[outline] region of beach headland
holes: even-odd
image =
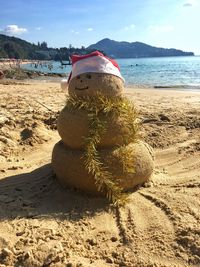
[[[89,196],[71,188],[63,189],[57,182],[51,168],[51,154],[54,145],[60,138],[56,130],[56,123],[59,112],[64,107],[66,99],[66,92],[61,90],[60,83],[40,82],[33,80],[20,81],[1,79],[0,84],[1,111],[0,116],[0,266],[102,266],[137,266],[141,267],[150,266],[167,267],[200,266],[200,258],[199,218],[200,210],[200,115],[199,111],[200,99],[200,92],[196,92],[147,88],[126,88],[126,96],[132,100],[139,112],[139,116],[142,123],[142,136],[155,149],[155,170],[152,181],[139,188],[130,195],[130,202],[123,208],[110,207],[105,199]]]

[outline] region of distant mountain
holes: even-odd
[[[40,43],[38,41],[38,44],[33,44],[19,38],[7,36],[7,35],[0,34],[0,58],[7,58],[26,59],[47,60],[68,60],[70,55],[74,53],[83,54],[89,53],[90,51],[83,47],[81,48],[75,48],[70,45],[69,45],[68,49],[67,47],[57,48],[49,48],[46,42],[44,41]]]
[[[26,41],[19,38],[9,36],[1,34],[0,35],[0,58],[5,58],[26,59],[48,59],[52,58],[50,57],[54,49],[49,49],[46,42],[38,43],[37,45]]]
[[[103,51],[106,55],[116,58],[131,58],[152,57],[156,57],[177,56],[194,56],[194,52],[184,52],[184,51],[171,48],[169,49],[155,47],[139,42],[133,42],[131,43],[123,41],[121,42],[116,41],[106,38],[94,44],[90,45],[87,49],[96,50],[94,49]]]
[[[37,45],[35,45],[21,39],[14,37],[7,36],[2,34],[0,34],[0,57],[7,58],[7,57],[12,58],[30,58],[37,49],[38,49]]]
[[[68,47],[54,48],[49,48],[45,41],[37,44],[31,43],[21,39],[0,34],[0,58],[7,58],[26,59],[49,60],[68,60],[70,55],[75,53],[80,54],[86,54],[92,52],[90,51],[99,50],[103,52],[107,55],[116,58],[124,58],[147,57],[174,56],[194,56],[194,52],[184,52],[180,50],[172,49],[167,49],[154,47],[140,42],[135,42],[131,43],[127,42],[118,42],[107,38],[100,41],[95,44],[91,45],[87,48],[83,47],[79,48],[75,48],[71,45],[67,48]]]

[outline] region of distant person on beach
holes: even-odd
[[[4,74],[3,71],[0,70],[0,79],[3,79],[4,78]]]

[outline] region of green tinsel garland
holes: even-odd
[[[88,137],[85,138],[85,151],[84,155],[85,165],[89,173],[93,174],[98,191],[106,191],[107,198],[115,204],[124,204],[127,199],[127,195],[123,193],[123,189],[121,187],[118,183],[118,180],[113,178],[113,176],[102,163],[96,148],[101,139],[103,132],[106,131],[106,126],[105,122],[101,119],[103,114],[109,116],[119,116],[123,119],[124,125],[127,129],[127,134],[123,136],[124,146],[130,143],[135,141],[138,137],[138,131],[139,125],[137,121],[137,113],[132,103],[125,98],[121,97],[110,98],[100,95],[93,97],[81,97],[72,96],[67,99],[66,108],[70,110],[78,110],[82,109],[87,111],[88,115],[89,129]],[[125,156],[122,151],[121,158],[121,162],[123,167],[124,172],[134,172],[132,165],[132,159],[129,154]],[[123,152],[123,145],[121,148]]]

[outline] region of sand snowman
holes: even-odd
[[[145,143],[140,140],[137,113],[133,105],[127,98],[123,96],[124,88],[124,80],[121,75],[118,64],[97,51],[90,54],[82,56],[76,55],[72,56],[72,71],[69,78],[68,90],[69,94],[66,105],[59,115],[58,122],[58,130],[61,140],[54,147],[52,157],[52,163],[56,176],[60,183],[64,186],[77,188],[88,193],[106,195],[113,203],[122,203],[126,200],[127,196],[126,192],[131,190],[136,186],[145,182],[150,179],[153,171],[153,161],[151,148]]]

